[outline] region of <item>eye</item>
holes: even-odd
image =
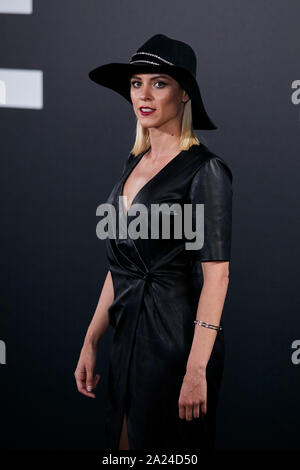
[[[165,88],[163,87],[167,84],[165,82],[161,81],[158,81],[154,83],[158,83],[164,85],[161,87],[157,87],[160,88]]]
[[[166,83],[162,81],[159,81],[155,82],[155,86],[157,84],[161,84],[164,86],[160,86],[156,88],[165,88],[163,87],[167,84]],[[131,84],[134,88],[138,88],[139,87],[134,85],[137,83],[137,84],[141,83],[140,81],[136,81],[132,80],[131,83]]]
[[[131,85],[135,88],[137,88],[133,85],[136,83],[141,83],[137,81],[132,80],[134,81],[131,81]]]

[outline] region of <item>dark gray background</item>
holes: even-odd
[[[88,72],[98,65],[109,62],[128,62],[132,53],[153,34],[162,33],[191,44],[198,57],[198,80],[209,115],[219,128],[215,131],[198,131],[197,135],[210,149],[227,161],[233,172],[234,202],[232,252],[229,290],[223,317],[226,345],[226,363],[218,416],[217,448],[222,449],[291,449],[299,447],[299,403],[300,367],[291,363],[292,341],[300,338],[299,299],[299,238],[300,107],[291,102],[291,83],[299,78],[299,24],[300,6],[297,0],[274,0],[138,1],[53,0],[46,2],[33,2],[33,15],[0,15],[0,67],[44,70],[44,108],[40,110],[0,108],[1,169],[1,338],[7,345],[7,364],[0,367],[2,428],[1,446],[11,448],[55,448],[76,449],[101,448],[103,435],[107,371],[112,329],[108,331],[100,345],[96,372],[103,374],[93,400],[78,393],[73,376],[84,336],[95,309],[108,267],[105,255],[105,243],[96,237],[96,207],[106,201],[133,143],[136,118],[128,102],[114,92],[96,85],[88,79]]]

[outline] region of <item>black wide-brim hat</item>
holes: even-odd
[[[191,100],[192,114],[192,124],[194,129],[201,129],[206,130],[217,129],[205,110],[200,91],[196,78],[197,60],[196,56],[191,46],[181,41],[172,39],[162,34],[156,34],[143,44],[131,57],[129,63],[110,63],[99,66],[89,72],[89,78],[98,84],[116,91],[132,104],[130,93],[130,76],[135,73],[154,73],[158,72],[168,74],[176,80],[188,94]]]

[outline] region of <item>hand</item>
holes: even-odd
[[[190,422],[193,418],[197,418],[201,415],[205,415],[207,411],[207,387],[206,374],[204,371],[200,371],[196,369],[188,369],[184,377],[183,382],[181,389],[178,403],[179,407],[179,415],[180,419],[185,419]]]
[[[81,352],[76,369],[74,374],[77,386],[78,391],[83,394],[89,397],[95,398],[95,394],[91,392],[96,387],[98,382],[100,378],[100,374],[96,374],[94,378],[93,375],[94,367],[96,362],[97,350],[94,346],[84,346],[81,350]]]

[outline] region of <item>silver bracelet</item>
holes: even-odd
[[[200,320],[194,320],[194,323],[204,327],[213,329],[215,330],[220,331],[224,328],[222,326],[218,326],[210,324]]]

